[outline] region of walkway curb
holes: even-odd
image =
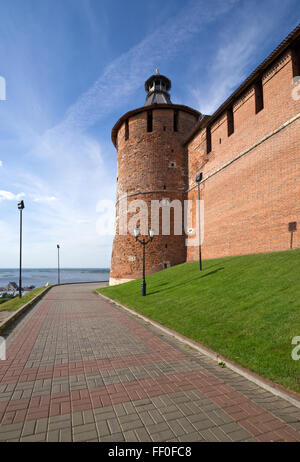
[[[0,326],[0,333],[2,332],[15,322],[15,320],[19,317],[35,304],[54,286],[51,285],[31,300],[12,313]]]
[[[147,322],[159,329],[168,335],[173,337],[185,344],[186,344],[219,363],[224,362],[227,367],[238,374],[246,378],[250,381],[256,384],[267,391],[285,400],[300,409],[300,400],[297,394],[291,391],[288,391],[282,387],[266,379],[261,378],[260,376],[250,371],[223,357],[214,351],[168,328],[133,310],[106,296],[95,291],[96,294],[102,297],[111,303],[116,305]]]

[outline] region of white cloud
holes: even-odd
[[[18,194],[15,194],[11,192],[3,190],[0,190],[0,201],[7,200],[18,200],[25,196],[25,195],[23,192]]]
[[[220,47],[216,42],[215,53],[211,55],[211,59],[207,63],[209,70],[209,82],[207,86],[201,82],[201,85],[194,87],[191,91],[193,103],[191,105],[198,108],[204,114],[211,114],[227,99],[238,84],[239,84],[247,77],[249,65],[257,51],[260,43],[265,42],[274,27],[274,18],[266,19],[263,22],[257,21],[256,16],[251,15],[249,11],[250,6],[247,3],[245,8],[239,10],[239,23],[229,23],[225,25],[219,38]]]
[[[56,130],[82,130],[90,126],[124,102],[143,82],[142,76],[148,76],[160,62],[165,62],[179,52],[179,46],[192,39],[203,27],[229,11],[238,0],[230,0],[226,2],[219,0],[209,2],[204,1],[191,1],[185,4],[178,14],[160,27],[131,49],[110,63],[89,90],[82,94],[78,99],[68,110],[64,120]]]
[[[52,202],[57,200],[58,199],[54,196],[41,196],[37,197],[34,197],[33,200],[35,202]]]
[[[3,165],[3,162],[0,160],[0,167],[4,166]]]
[[[92,222],[88,219],[79,219],[75,222],[78,224],[86,224],[84,225],[89,224]]]

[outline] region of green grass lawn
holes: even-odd
[[[292,338],[300,335],[300,249],[289,251],[215,259],[204,261],[202,274],[199,270],[198,262],[185,263],[151,275],[147,277],[147,297],[140,296],[140,279],[125,284],[98,289],[99,292],[190,338],[195,340],[258,374],[295,391],[300,392],[300,360],[294,361],[291,357],[292,349],[296,346],[291,344]]]
[[[40,287],[42,288],[37,288],[25,294],[22,298],[16,297],[0,305],[0,312],[3,311],[15,311],[25,304],[30,301],[44,290],[45,290],[45,287]]]

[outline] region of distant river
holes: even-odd
[[[103,268],[98,269],[80,268],[73,269],[67,268],[60,269],[60,282],[63,283],[78,282],[109,281],[109,269]],[[42,268],[38,269],[22,269],[22,287],[31,286],[40,287],[45,286],[47,282],[50,284],[55,284],[58,282],[57,273],[57,269],[49,269]],[[5,288],[9,282],[15,282],[18,286],[19,280],[19,269],[0,269],[0,288]]]

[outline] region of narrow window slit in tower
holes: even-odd
[[[174,111],[174,115],[173,124],[174,132],[177,132],[178,130],[178,111]]]
[[[300,76],[300,40],[299,38],[292,50],[292,60],[293,76],[294,78]]]
[[[152,132],[153,128],[153,117],[152,112],[151,110],[147,112],[147,132]]]
[[[163,189],[166,190],[166,185],[163,185]]]
[[[262,81],[261,79],[254,84],[255,96],[255,112],[256,114],[261,111],[264,107],[263,96],[263,90]]]
[[[229,107],[231,108],[227,109],[227,122],[228,136],[229,136],[234,133],[234,122],[233,107]]]
[[[126,119],[125,122],[125,140],[128,140],[129,138],[129,126],[128,119]]]
[[[208,127],[206,129],[206,150],[207,154],[211,152],[212,147],[211,138],[211,129],[212,128]]]

